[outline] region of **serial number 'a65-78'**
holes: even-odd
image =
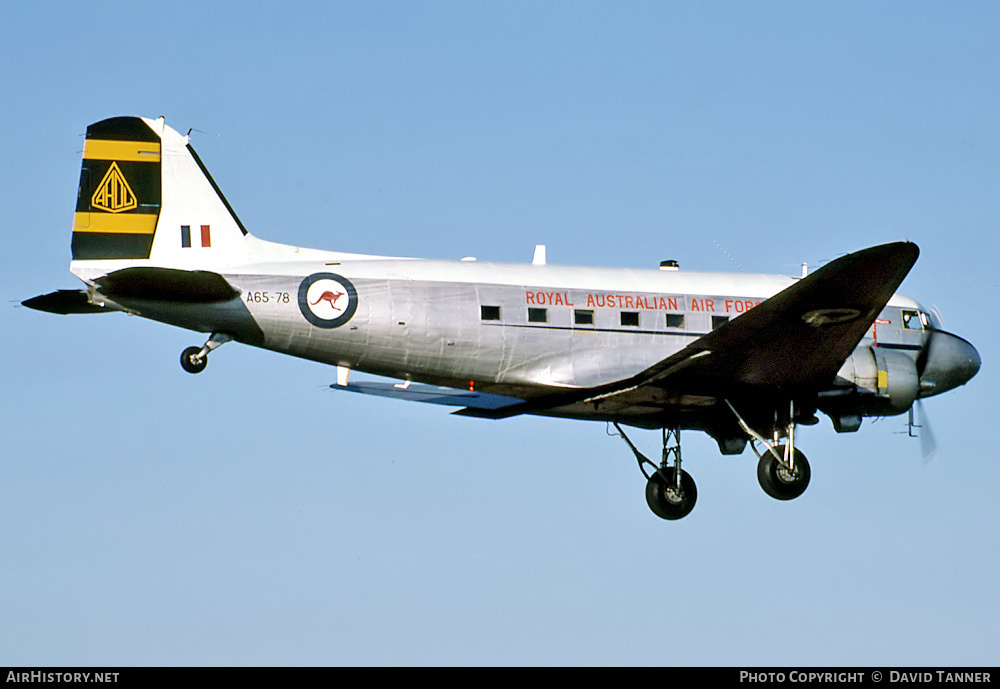
[[[245,300],[248,303],[290,303],[290,294],[286,292],[251,291],[246,293]]]

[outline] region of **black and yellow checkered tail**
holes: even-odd
[[[162,202],[161,137],[138,117],[115,117],[90,125],[87,130],[72,238],[72,256],[74,260],[122,259],[149,259]]]

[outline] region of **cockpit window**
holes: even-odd
[[[907,330],[922,330],[924,326],[924,320],[923,315],[917,311],[904,309],[902,312],[902,316],[903,328]]]

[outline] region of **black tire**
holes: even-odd
[[[646,487],[646,500],[650,508],[658,517],[668,520],[676,520],[682,518],[691,512],[697,499],[697,491],[694,481],[688,473],[681,469],[681,487],[679,493],[675,487],[675,470],[673,466],[660,470],[653,474],[648,481]]]
[[[757,476],[762,489],[771,497],[780,500],[791,500],[801,495],[806,489],[810,481],[811,473],[809,464],[805,456],[798,449],[794,449],[794,471],[790,471],[783,463],[778,461],[770,452],[764,452],[757,466]],[[783,457],[785,449],[785,445],[777,445],[774,450]]]
[[[195,374],[201,372],[206,368],[208,361],[207,356],[196,358],[202,348],[197,346],[193,346],[185,349],[181,354],[180,361],[182,368],[189,373]]]

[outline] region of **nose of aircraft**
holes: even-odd
[[[928,397],[947,391],[964,384],[979,372],[981,364],[980,355],[972,344],[960,337],[944,331],[936,330],[931,332],[924,354],[925,358],[920,373],[920,397]]]

